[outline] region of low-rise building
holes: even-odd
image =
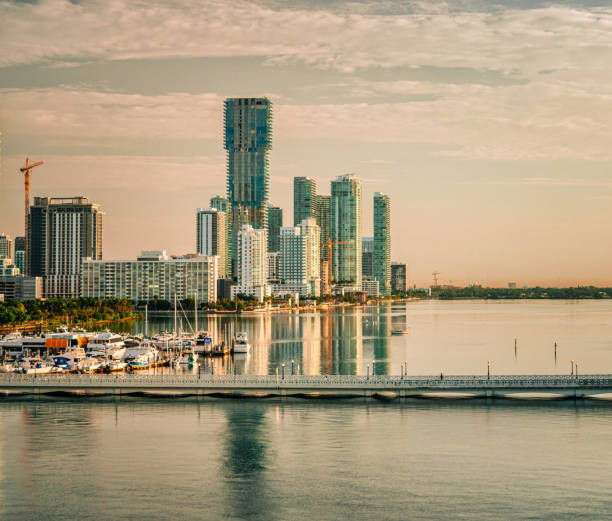
[[[218,256],[206,256],[194,254],[178,257],[169,258],[164,251],[143,251],[137,260],[100,260],[84,259],[82,263],[81,286],[81,296],[97,298],[126,298],[136,301],[148,301],[156,298],[171,301],[175,297],[180,300],[188,298],[197,298],[199,302],[214,302],[217,298]]]
[[[371,279],[362,279],[362,290],[366,295],[371,296],[379,296],[380,292],[379,285],[379,281]]]
[[[15,300],[32,300],[41,298],[43,290],[43,282],[41,277],[30,277],[20,274],[16,275],[0,275],[0,293],[3,294],[6,301]]]

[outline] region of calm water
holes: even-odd
[[[609,519],[612,511],[612,407],[605,404],[546,403],[513,405],[481,402],[410,402],[387,404],[355,402],[152,401],[138,400],[117,402],[89,401],[0,401],[0,518],[4,520],[205,520],[210,519],[303,520],[438,520]]]
[[[229,340],[235,331],[247,331],[253,348],[250,356],[231,361],[216,360],[215,374],[231,372],[258,374],[272,374],[284,363],[288,371],[292,361],[305,374],[367,374],[368,368],[378,374],[400,374],[400,363],[407,362],[408,374],[485,374],[487,360],[491,360],[493,372],[499,374],[544,374],[569,373],[571,359],[578,361],[580,373],[612,372],[612,301],[523,301],[501,302],[466,301],[417,301],[408,303],[317,312],[233,316],[203,315],[199,317],[199,327],[208,330],[216,341]],[[173,317],[155,317],[149,321],[149,333],[172,328]],[[115,329],[141,332],[145,325],[141,323],[118,324]],[[410,333],[405,336],[392,336],[390,330],[407,328]]]
[[[474,401],[406,401],[390,403],[342,401],[172,399],[4,399],[0,399],[0,519],[5,520],[247,520],[431,520],[612,519],[612,404],[576,401],[525,403]],[[579,361],[581,371],[612,373],[612,302],[417,302],[402,305],[305,314],[238,317],[211,317],[204,326],[219,337],[246,328],[255,348],[248,359],[218,361],[220,369],[266,374],[294,359],[306,373],[364,373],[374,361],[375,372],[396,373],[405,359],[412,374],[485,372],[488,358],[498,373],[567,373],[571,357]],[[391,337],[390,328],[409,326],[409,336]],[[167,320],[156,320],[149,328],[165,329]],[[553,342],[558,342],[556,362]]]

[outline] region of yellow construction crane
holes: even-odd
[[[28,241],[29,243],[28,230],[29,204],[30,200],[30,185],[31,169],[35,167],[43,164],[43,161],[39,161],[34,163],[30,163],[28,158],[26,158],[24,167],[20,168],[20,171],[24,174],[25,190],[25,213],[24,240],[25,244],[24,261],[24,270],[26,274],[29,274],[29,250]]]
[[[347,242],[332,242],[330,237],[327,242],[320,245],[327,248],[327,277],[326,284],[327,294],[331,295],[332,266],[332,246],[350,244]]]

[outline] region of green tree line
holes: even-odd
[[[542,287],[524,288],[488,288],[480,286],[473,286],[462,288],[444,288],[436,289],[432,288],[432,297],[436,297],[443,300],[462,299],[550,299],[600,299],[612,297],[612,288],[600,288],[593,286],[585,286],[561,288],[555,288],[551,287],[547,288]]]
[[[12,326],[38,322],[76,324],[96,321],[117,320],[134,316],[134,306],[130,300],[113,298],[109,299],[76,298],[72,299],[55,299],[0,302],[0,326]]]

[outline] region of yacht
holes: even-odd
[[[59,355],[55,355],[50,358],[55,362],[55,366],[60,368],[66,371],[73,371],[77,369],[79,363],[86,358],[85,350],[81,347],[75,347],[77,348],[70,349]]]
[[[23,358],[19,363],[19,370],[24,374],[46,374],[50,373],[54,365],[41,360],[36,358]]]
[[[97,372],[103,368],[103,361],[96,357],[91,356],[87,356],[86,358],[80,361],[77,365],[78,371],[85,373],[92,373]]]
[[[193,351],[197,353],[207,353],[211,351],[212,347],[212,339],[207,332],[201,332],[196,336],[194,345],[192,347]]]
[[[133,369],[145,369],[155,364],[160,359],[158,350],[150,343],[143,343],[136,347],[128,349],[126,356],[129,366]]]
[[[122,338],[120,335],[108,331],[104,331],[90,338],[87,347],[87,356],[98,356],[113,359],[122,359],[126,353],[126,348]]]
[[[250,345],[248,342],[247,334],[244,332],[239,332],[235,337],[233,343],[233,353],[248,353],[250,350]]]

